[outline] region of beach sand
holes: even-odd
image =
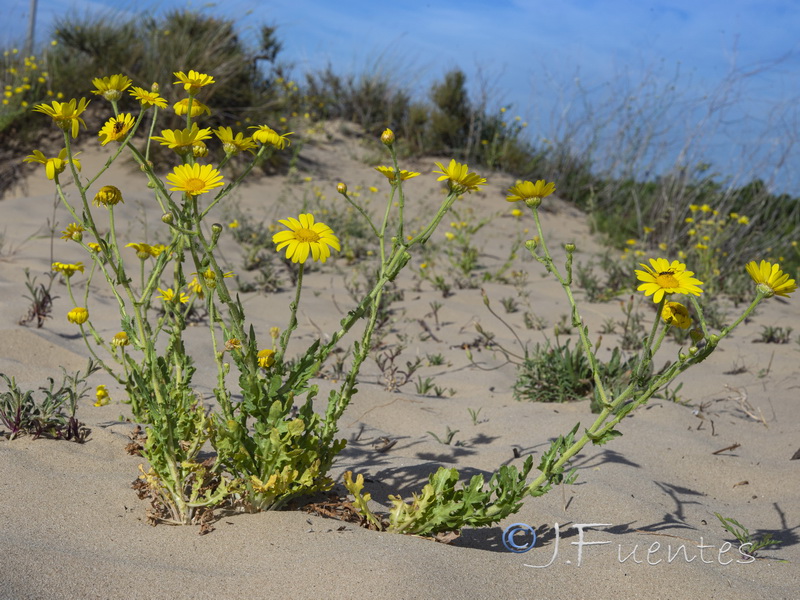
[[[396,598],[795,598],[800,587],[800,460],[790,460],[800,446],[798,344],[754,344],[763,326],[797,326],[800,307],[796,298],[768,300],[713,356],[681,377],[680,403],[657,398],[620,424],[623,436],[604,446],[589,446],[576,457],[577,483],[525,501],[521,511],[495,527],[465,530],[453,544],[365,530],[353,524],[294,511],[247,514],[219,511],[211,533],[200,536],[198,527],[149,526],[146,505],[130,487],[143,460],[124,451],[132,424],[122,389],[100,371],[89,382],[108,385],[113,402],[98,409],[85,397],[76,415],[93,430],[87,444],[24,437],[0,443],[0,598],[348,598],[371,595]],[[480,289],[455,289],[448,298],[417,276],[423,257],[417,255],[396,283],[403,296],[394,302],[385,343],[406,345],[397,362],[423,358],[423,367],[397,391],[387,390],[374,359],[364,363],[358,392],[341,421],[341,436],[349,441],[331,473],[338,483],[345,469],[364,474],[376,508],[386,510],[389,493],[411,496],[439,466],[458,468],[463,479],[532,457],[535,466],[552,438],[594,420],[587,401],[559,404],[517,402],[512,394],[516,368],[490,349],[474,348],[472,365],[462,347],[477,340],[476,322],[509,349],[514,347],[513,333],[486,309]],[[43,279],[52,260],[90,262],[78,245],[55,238],[53,255],[46,224],[55,217],[60,232],[71,220],[62,206],[54,209],[52,184],[40,169],[0,203],[5,226],[0,271],[0,370],[28,389],[84,367],[89,352],[65,314],[72,307],[63,284],[56,282],[53,317],[41,328],[17,324],[27,310],[24,268]],[[385,179],[371,168],[384,158],[333,126],[302,150],[298,176],[253,177],[218,213],[222,224],[241,214],[270,223],[312,208],[345,205],[335,188],[340,180],[380,207],[388,192]],[[529,274],[517,287],[490,281],[483,286],[494,308],[526,343],[543,342],[569,306],[558,283],[523,251],[512,266]],[[512,217],[503,193],[514,180],[503,174],[483,173],[490,185],[454,205],[462,219],[493,218],[476,236],[481,265],[496,270],[506,260],[513,239],[533,237],[533,219]],[[340,258],[308,272],[290,355],[333,328],[354,303],[346,288],[357,267]],[[115,165],[98,183],[121,187],[126,200],[117,212],[125,240],[155,239],[161,215],[138,173],[128,165]],[[551,248],[577,243],[576,261],[587,262],[604,251],[601,241],[591,235],[588,218],[567,203],[550,196],[542,217]],[[257,332],[267,337],[270,326],[284,326],[293,292],[288,284],[278,293],[243,292],[241,298]],[[424,174],[406,183],[407,211],[412,216],[430,214],[443,195],[429,159],[400,165]],[[722,528],[714,513],[736,519],[758,536],[769,532],[783,544],[764,550],[752,561],[739,553],[737,540]],[[88,303],[93,319],[104,336],[120,330],[114,300],[98,281]],[[199,326],[186,334],[198,365],[197,390],[210,400],[215,372],[210,354],[202,352],[206,330]],[[606,319],[620,320],[626,296],[604,303],[586,303],[577,292],[593,341]],[[505,526],[528,523],[540,537],[531,552],[511,554],[500,541]],[[82,148],[83,172],[92,175],[108,154],[93,147]],[[226,232],[221,249],[232,270],[241,271],[241,250]],[[430,377],[446,391],[442,398],[416,393],[416,377]],[[543,331],[527,330],[522,320],[526,309],[544,321]],[[655,364],[673,359],[679,347],[666,343]],[[601,351],[606,357],[618,340],[610,333],[602,337]],[[506,315],[500,300],[515,297],[521,310]],[[638,297],[647,324],[653,319],[652,302]],[[444,438],[447,428],[458,431],[449,445],[439,443],[428,431]],[[443,364],[429,367],[426,356],[442,354]],[[320,379],[321,398],[334,385],[330,379]],[[433,241],[443,242],[448,219]],[[444,259],[429,267],[446,272]],[[469,410],[480,411],[475,424]]]

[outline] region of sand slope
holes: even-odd
[[[798,399],[798,345],[753,344],[763,325],[797,326],[800,304],[773,299],[706,363],[685,375],[680,396],[688,406],[657,399],[622,423],[623,436],[607,446],[587,448],[577,459],[578,484],[526,502],[520,513],[493,529],[468,530],[451,546],[411,537],[377,533],[300,512],[221,514],[211,535],[199,536],[195,527],[147,526],[144,506],[130,487],[142,461],[123,452],[133,424],[120,421],[123,393],[98,373],[90,383],[109,385],[114,403],[97,409],[86,398],[77,415],[93,429],[86,445],[27,438],[0,442],[0,598],[184,598],[353,597],[371,594],[400,598],[670,598],[797,597],[800,550],[800,461],[789,459],[800,446]],[[587,402],[559,405],[515,402],[511,393],[516,369],[488,350],[474,350],[474,359],[485,371],[470,365],[461,346],[476,340],[476,321],[510,347],[512,334],[485,309],[479,289],[457,289],[448,299],[407,271],[398,282],[404,296],[394,304],[388,343],[406,340],[401,360],[441,353],[445,364],[421,368],[418,374],[455,393],[438,397],[417,395],[413,381],[396,392],[386,391],[374,360],[364,366],[359,393],[342,419],[342,435],[350,441],[334,471],[336,479],[347,468],[366,475],[374,499],[385,504],[388,494],[411,494],[440,465],[458,467],[465,477],[541,455],[551,438],[593,419]],[[26,310],[24,267],[41,276],[51,262],[49,237],[30,239],[52,216],[52,194],[42,172],[28,181],[24,194],[0,202],[6,234],[0,269],[0,369],[28,388],[84,366],[88,351],[64,316],[71,307],[64,287],[57,284],[54,317],[41,329],[17,325]],[[281,177],[253,180],[220,213],[220,223],[239,212],[270,220],[298,214],[311,201],[341,203],[334,186],[341,180],[379,206],[387,186],[363,160],[366,150],[333,127],[329,139],[305,147],[296,184]],[[354,268],[340,260],[308,274],[294,350],[332,328],[353,303],[344,285]],[[511,218],[503,193],[512,180],[488,172],[489,187],[455,205],[459,213],[475,218],[500,214],[478,234],[482,265],[497,266],[505,260],[512,240],[533,222]],[[529,342],[542,341],[568,307],[559,287],[537,264],[520,256],[513,268],[527,270],[528,308],[548,324],[544,332],[525,329],[521,310],[503,317]],[[145,224],[152,237],[161,216],[136,173],[122,164],[100,180],[122,187],[126,201],[119,214],[131,241],[142,241]],[[602,249],[582,215],[558,199],[549,199],[544,221],[552,247],[574,240],[584,261]],[[751,563],[724,543],[736,541],[719,526],[714,511],[738,520],[753,531],[770,532],[784,543]],[[259,334],[284,323],[291,289],[275,294],[246,293],[241,296]],[[409,214],[424,214],[441,195],[429,160],[402,165],[424,173],[407,184]],[[541,542],[529,553],[511,554],[499,542],[504,527],[519,521],[536,527]],[[93,319],[112,334],[119,329],[112,298],[102,290],[89,301]],[[618,303],[583,304],[584,317],[595,334],[607,318],[622,318]],[[493,282],[484,286],[494,308],[503,315],[501,299],[519,294],[513,286]],[[79,246],[55,239],[56,260],[86,260]],[[198,355],[198,390],[207,392],[213,384],[212,362]],[[235,271],[241,267],[240,250],[228,239],[222,249]],[[101,152],[83,149],[84,173],[105,160]],[[451,445],[439,444],[428,432],[443,436],[447,427],[458,431]],[[190,348],[202,348],[204,330],[189,332]],[[71,220],[61,207],[54,213],[61,229]],[[744,411],[744,400],[766,420],[759,423]],[[584,532],[583,543],[575,524],[606,524]],[[388,452],[378,452],[384,437],[397,442]],[[609,353],[615,336],[605,335],[601,346]],[[678,347],[668,346],[661,361],[673,357]],[[430,303],[441,302],[436,322]],[[468,409],[481,410],[474,425]],[[326,199],[314,201],[316,185]],[[333,384],[320,380],[323,392]]]

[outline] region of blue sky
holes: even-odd
[[[790,0],[664,0],[464,0],[460,2],[353,0],[231,0],[218,4],[175,0],[92,0],[38,0],[37,41],[45,41],[55,16],[74,11],[84,14],[113,9],[134,15],[133,9],[156,11],[189,6],[223,16],[237,16],[242,31],[256,32],[262,23],[275,24],[284,46],[283,59],[294,64],[295,73],[322,68],[330,62],[339,73],[371,71],[380,67],[423,98],[431,83],[456,66],[465,70],[474,92],[489,91],[489,107],[511,106],[509,112],[529,122],[529,134],[538,141],[562,137],[575,130],[567,125],[584,121],[579,135],[585,142],[591,130],[601,130],[610,110],[628,97],[633,111],[640,111],[663,147],[660,163],[669,164],[688,150],[687,161],[710,160],[717,171],[747,179],[756,171],[780,190],[794,192],[800,149],[793,146],[800,124],[796,107],[800,104],[800,3]],[[22,41],[28,18],[30,0],[4,0],[5,18],[0,25],[0,41],[5,46]],[[614,125],[598,136],[605,143],[614,136]],[[587,113],[583,100],[588,99],[593,108]],[[600,152],[596,158],[600,163],[607,154]]]

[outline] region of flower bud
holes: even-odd
[[[160,88],[159,84],[156,82],[154,82],[151,86],[150,91],[153,92],[158,93]]]
[[[530,252],[534,252],[536,249],[538,245],[538,238],[535,238],[528,240],[525,242],[525,246]]]
[[[161,218],[162,222],[166,224],[170,224],[173,222],[174,218],[172,213],[164,213]]]
[[[82,231],[74,231],[71,236],[72,241],[81,242],[83,238],[83,235]]]
[[[391,146],[395,141],[395,135],[392,130],[387,128],[384,131],[381,136],[381,142],[387,146]]]
[[[337,192],[343,195],[347,193],[347,185],[344,183],[340,182],[337,186]]]
[[[206,145],[203,141],[196,141],[192,146],[192,153],[195,158],[200,158],[204,157],[208,155],[208,149]]]
[[[697,346],[693,346],[689,348],[689,354],[692,356],[696,355],[699,350]]]
[[[67,318],[69,322],[80,325],[84,323],[88,320],[89,314],[87,309],[82,307],[76,307],[69,311],[67,315]]]
[[[573,253],[576,249],[576,247],[574,243],[567,243],[565,246],[565,250],[569,253]]]
[[[122,330],[113,336],[112,341],[112,345],[118,347],[123,347],[129,345],[129,337],[127,333]]]
[[[212,233],[217,236],[221,234],[223,230],[223,228],[221,224],[217,223],[213,223],[211,227]]]

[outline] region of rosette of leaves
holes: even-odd
[[[90,430],[75,418],[78,400],[85,396],[88,388],[85,384],[86,379],[100,367],[90,360],[84,373],[78,372],[71,376],[64,371],[62,381],[57,389],[54,378],[48,378],[49,383],[47,387],[42,386],[38,389],[43,397],[38,401],[33,390],[23,390],[18,387],[14,378],[9,378],[4,374],[0,374],[8,389],[0,395],[0,421],[9,430],[9,440],[25,433],[38,437],[71,440],[81,443],[87,440]]]

